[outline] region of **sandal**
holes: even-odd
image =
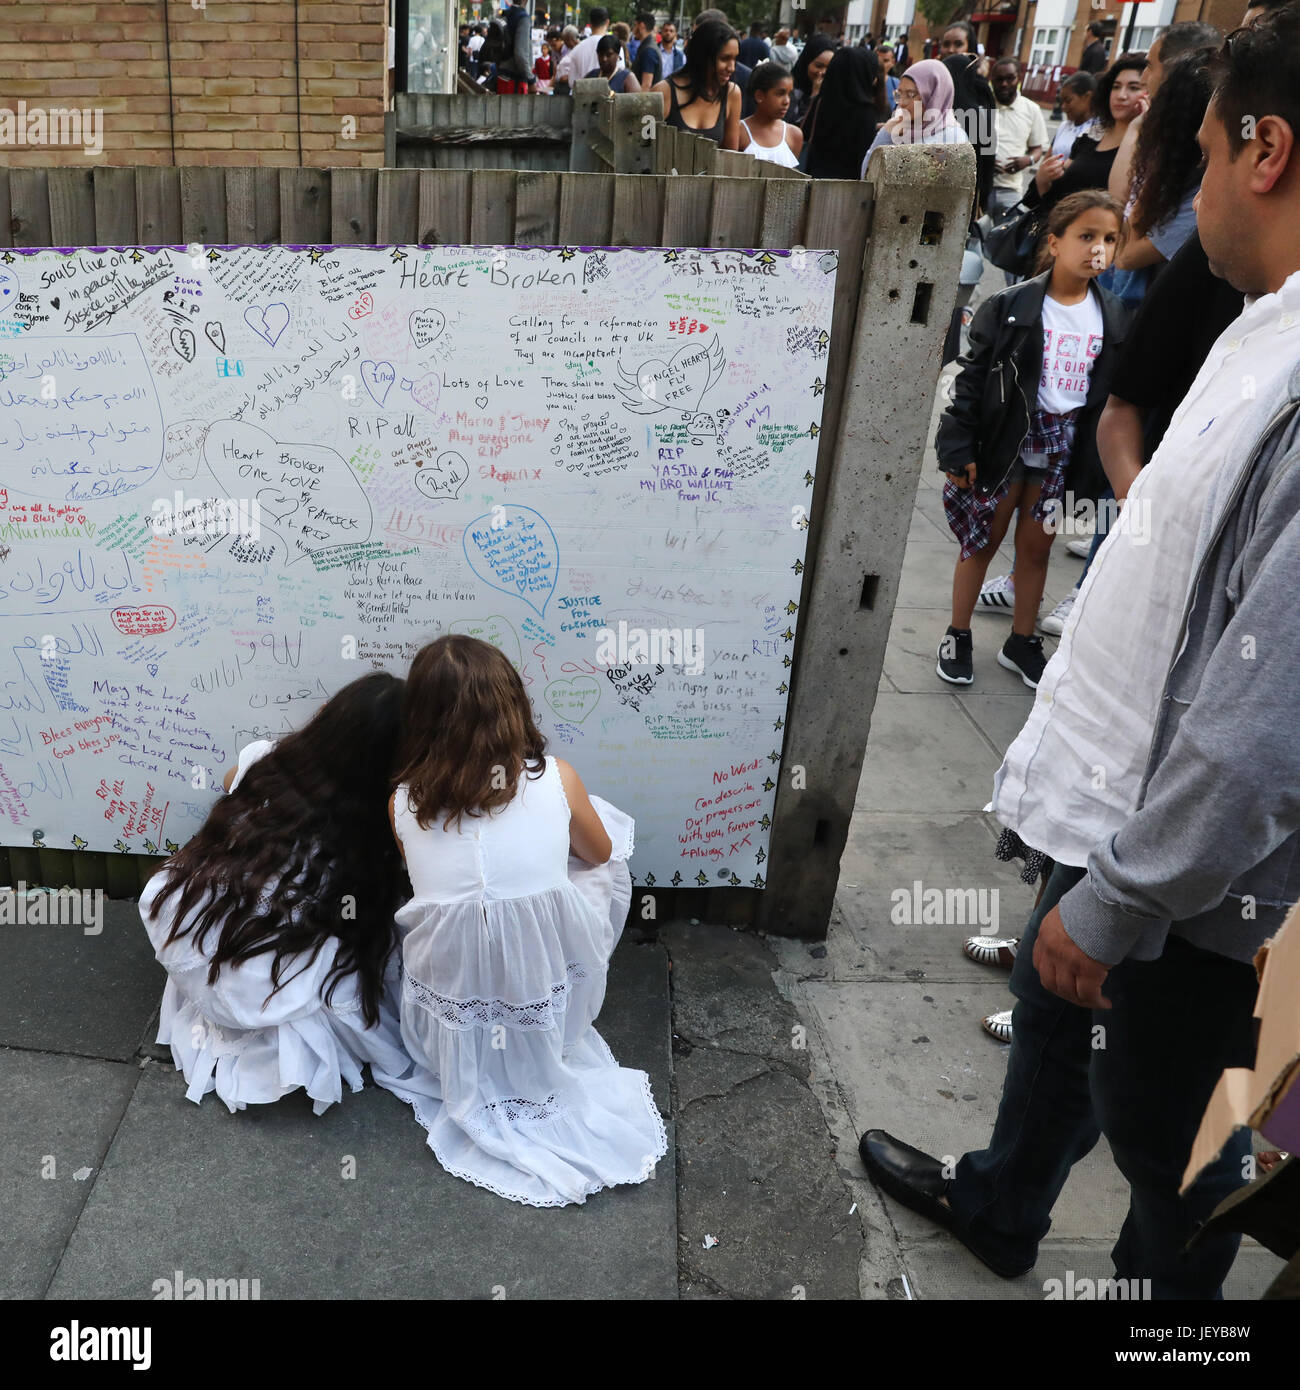
[[[1012,1009],[985,1016],[981,1021],[981,1025],[984,1031],[1000,1043],[1010,1043],[1012,1039]]]
[[[975,936],[966,939],[961,950],[966,957],[980,964],[1010,969],[1014,963],[1015,949],[1019,943],[1019,938],[992,939],[984,936]]]

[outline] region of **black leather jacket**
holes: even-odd
[[[1051,271],[991,295],[977,310],[970,325],[968,351],[959,358],[960,371],[954,381],[951,400],[939,422],[936,445],[941,471],[959,473],[973,460],[977,465],[976,486],[983,492],[993,492],[1000,486],[1019,456],[1036,402],[1042,367],[1042,304]],[[1077,420],[1074,447],[1065,486],[1078,497],[1096,498],[1106,483],[1096,446],[1096,421],[1106,401],[1113,372],[1127,328],[1128,312],[1117,297],[1093,284],[1092,291],[1100,297],[1103,320],[1103,347],[1091,371],[1087,401]]]

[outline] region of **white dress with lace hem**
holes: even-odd
[[[614,846],[609,863],[595,867],[569,854],[569,810],[555,759],[548,757],[541,775],[523,774],[516,797],[505,807],[446,831],[440,820],[421,829],[400,787],[394,815],[416,897],[396,914],[403,937],[402,1035],[408,1050],[438,1081],[438,1099],[416,1096],[411,1102],[444,1169],[511,1200],[537,1207],[576,1204],[606,1187],[647,1180],[667,1148],[665,1128],[645,1072],[620,1067],[593,1025],[604,1000],[609,958],[620,936],[632,894],[629,870],[634,828],[631,818],[596,796],[591,800]]]

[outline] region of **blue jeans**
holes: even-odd
[[[1203,1241],[1191,1255],[1183,1253],[1186,1242],[1222,1199],[1245,1182],[1242,1160],[1250,1149],[1250,1131],[1239,1131],[1184,1197],[1178,1189],[1200,1118],[1223,1068],[1253,1064],[1256,981],[1252,968],[1170,937],[1160,960],[1122,962],[1112,969],[1103,988],[1115,1007],[1094,1012],[1067,1003],[1044,989],[1031,962],[1037,931],[1047,913],[1085,872],[1057,864],[1022,937],[1010,980],[1016,1003],[1006,1079],[989,1147],[961,1157],[947,1198],[976,1243],[1011,1266],[1030,1266],[1049,1227],[1051,1211],[1073,1165],[1106,1134],[1119,1169],[1130,1184],[1130,1207],[1112,1254],[1117,1278],[1150,1279],[1155,1299],[1217,1298],[1240,1244],[1231,1232]]]

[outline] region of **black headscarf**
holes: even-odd
[[[990,84],[977,70],[978,57],[967,54],[953,54],[941,59],[953,77],[954,91],[953,110],[956,118],[966,131],[976,153],[977,165],[976,201],[979,209],[987,209],[992,182],[995,173],[996,151],[995,116],[997,101]]]
[[[805,169],[811,177],[859,179],[863,159],[881,123],[888,119],[889,111],[882,68],[874,52],[858,47],[837,50],[829,65],[822,82],[816,119]]]
[[[792,71],[793,82],[796,89],[803,94],[805,101],[812,95],[812,82],[808,72],[810,62],[824,52],[835,50],[837,45],[829,36],[823,33],[816,33],[809,38],[801,51]]]

